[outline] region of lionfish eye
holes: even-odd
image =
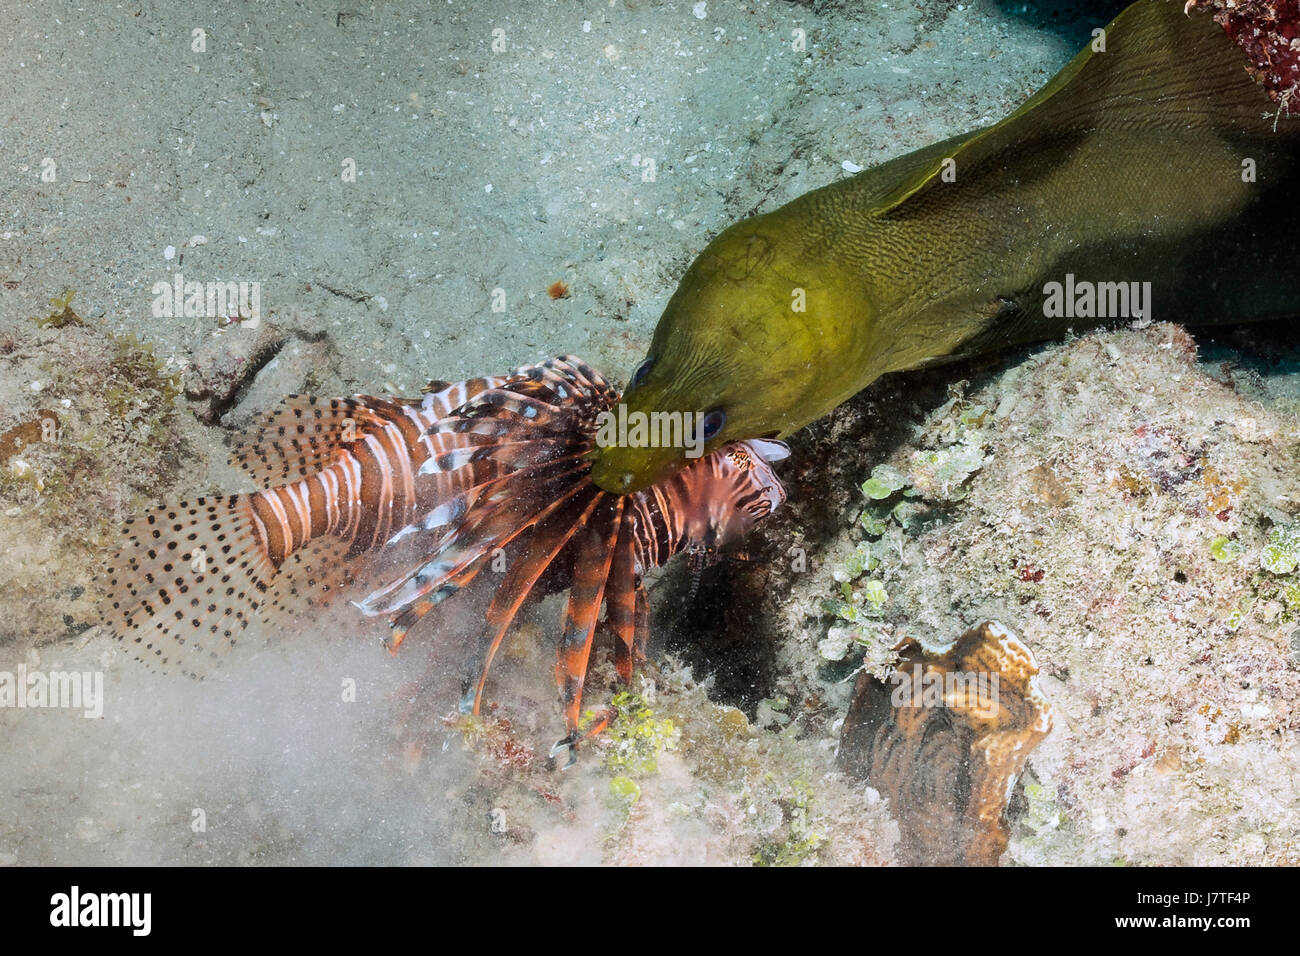
[[[637,368],[634,372],[629,383],[629,387],[634,387],[640,385],[648,374],[655,360],[651,357],[644,360]]]
[[[722,428],[726,420],[726,413],[721,409],[714,409],[704,415],[702,425],[703,437],[706,441],[712,439]]]

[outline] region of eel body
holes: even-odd
[[[1182,0],[1138,0],[1105,29],[1104,52],[1089,45],[1036,94],[1003,121],[904,155],[730,227],[716,237],[690,266],[657,325],[647,357],[624,397],[628,412],[700,415],[710,451],[730,440],[785,436],[825,414],[882,375],[1113,322],[1143,318],[1194,324],[1268,320],[1300,315],[1300,120],[1281,114],[1247,73],[1243,54],[1208,16],[1184,14]],[[686,464],[683,448],[609,444],[597,450],[591,477],[604,490],[625,493],[645,488]],[[1098,315],[1106,306],[1061,300],[1091,285],[1115,308],[1119,290],[1137,293],[1117,315]]]

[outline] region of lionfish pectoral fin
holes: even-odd
[[[612,706],[607,705],[593,712],[589,724],[578,736],[574,743],[575,747],[582,742],[597,736],[605,731],[618,713]]]
[[[487,376],[474,378],[458,382],[449,382],[441,380],[429,380],[421,390],[424,397],[421,403],[428,409],[430,419],[439,419],[447,417],[455,410],[485,391],[499,387],[506,382],[507,378],[499,376]]]
[[[625,643],[622,634],[618,628],[610,623],[608,619],[601,623],[600,627],[601,633],[606,634],[611,638],[615,655],[615,668],[618,681],[625,685],[629,685],[633,677],[635,664],[630,641]]]
[[[382,641],[384,647],[391,656],[395,657],[409,630],[409,627],[399,627],[396,621],[389,621],[390,633]]]
[[[583,686],[588,666],[593,639],[620,528],[624,499],[602,493],[597,496],[598,509],[583,534],[581,555],[592,555],[590,559],[576,561],[573,582],[564,617],[565,623],[557,654],[556,675],[570,732],[579,728]]]
[[[611,564],[605,595],[606,615],[604,625],[613,638],[616,671],[620,682],[630,685],[635,664],[636,605],[638,586],[636,576],[634,546],[634,529],[627,521],[622,526]]]
[[[553,761],[563,754],[567,754],[567,758],[561,769],[567,769],[575,764],[577,759],[577,746],[580,736],[574,731],[555,743],[549,753],[549,758]]]
[[[576,762],[578,748],[582,743],[603,733],[617,715],[615,708],[607,705],[592,713],[591,718],[585,729],[575,729],[555,744],[548,755],[553,760],[561,754],[567,752],[568,758],[562,769],[570,767]]]
[[[635,662],[642,663],[648,658],[646,653],[650,632],[649,624],[650,614],[648,594],[643,584],[638,582],[636,588],[636,601],[633,655]]]
[[[364,571],[364,557],[351,554],[348,542],[334,537],[319,537],[311,540],[285,559],[262,607],[262,616],[276,621],[288,623],[299,618],[310,620],[314,613],[328,607],[343,596]]]
[[[505,577],[486,613],[487,629],[467,662],[466,692],[461,705],[463,710],[468,700],[469,712],[479,714],[483,694],[492,661],[516,616],[542,575],[571,540],[575,532],[586,524],[599,500],[599,495],[576,496],[563,508],[553,511],[535,525],[529,547],[523,556],[507,563]]]
[[[394,656],[412,627],[421,619],[445,600],[461,590],[479,573],[486,559],[480,558],[446,579],[436,588],[412,602],[393,617],[390,621],[390,631],[382,643]]]
[[[440,537],[432,553],[415,568],[367,596],[359,606],[371,616],[401,612],[405,607],[434,590],[472,563],[479,563],[493,556],[537,521],[561,506],[582,489],[576,487],[548,498],[548,490],[565,479],[573,470],[561,464],[556,470],[539,470],[537,496],[548,505],[529,509],[527,502],[535,489],[507,482],[498,487],[477,510],[466,514],[448,531]],[[520,472],[515,478],[533,478],[532,472]]]
[[[439,604],[466,586],[495,557],[504,555],[503,548],[527,528],[553,514],[577,495],[582,488],[575,488],[550,500],[540,508],[511,510],[509,498],[469,520],[441,545],[431,558],[413,571],[370,595],[358,605],[366,614],[393,614],[390,634],[385,642],[391,651],[399,646],[412,625]],[[517,605],[502,624],[485,657],[488,664],[517,609]],[[539,575],[546,568],[544,563],[538,570]],[[531,588],[531,581],[520,598]]]

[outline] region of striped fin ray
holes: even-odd
[[[634,523],[628,519],[620,522],[620,529],[609,572],[606,596],[606,623],[614,638],[616,671],[623,683],[631,683],[636,657],[637,626],[636,607],[638,596],[643,593],[635,567]]]
[[[395,654],[414,625],[446,599],[457,593],[469,584],[480,572],[489,555],[481,554],[477,558],[462,565],[455,573],[445,576],[438,587],[407,603],[401,611],[390,622],[390,631],[384,643],[390,653]]]
[[[491,459],[510,471],[515,471],[530,465],[543,463],[566,450],[568,446],[560,443],[533,440],[476,444],[452,448],[427,461],[422,468],[422,473],[452,472],[472,463],[486,459]],[[543,457],[542,451],[549,453]]]
[[[617,392],[605,377],[580,358],[570,355],[565,355],[529,369],[521,369],[518,374],[533,373],[529,376],[540,380],[553,380],[557,377],[566,380],[597,401],[612,405],[617,399]]]
[[[486,613],[487,626],[466,666],[466,676],[461,706],[462,712],[479,713],[483,693],[492,661],[516,616],[541,577],[570,542],[576,531],[588,521],[599,500],[598,495],[588,488],[587,493],[567,502],[565,507],[538,521],[523,555],[510,561],[504,578]]]
[[[434,424],[431,431],[482,436],[489,438],[524,433],[529,439],[550,438],[572,442],[575,420],[571,409],[559,409],[542,400],[526,395],[509,387],[489,392]]]
[[[529,394],[524,382],[518,387],[509,386],[484,392],[473,402],[463,407],[456,414],[456,418],[471,419],[483,416],[508,415],[541,428],[560,420],[567,422],[570,418],[569,411],[534,394]]]
[[[591,490],[581,485],[572,485],[566,490],[561,489],[555,497],[540,499],[548,503],[537,513],[529,518],[507,513],[498,513],[496,525],[485,528],[478,537],[462,543],[451,543],[439,551],[435,558],[401,580],[401,584],[387,606],[374,612],[368,609],[369,597],[357,605],[366,613],[395,615],[386,644],[391,651],[396,651],[413,625],[436,606],[460,591],[479,573],[486,562],[499,550],[559,509],[572,497]]]
[[[311,475],[333,464],[338,453],[368,429],[382,428],[400,404],[387,399],[362,396],[329,399],[300,395],[290,395],[242,434],[229,460],[259,485],[270,485]]]
[[[502,377],[480,377],[453,383],[442,381],[431,381],[422,389],[423,397],[420,403],[422,411],[430,421],[447,417],[460,407],[469,402],[485,391],[503,386],[509,379]]]
[[[363,556],[350,555],[348,543],[333,537],[323,537],[312,540],[289,556],[276,577],[261,611],[262,615],[278,622],[298,616],[309,617],[316,612],[334,604],[365,574],[366,560]]]
[[[527,494],[519,495],[509,482],[495,491],[489,503],[468,513],[464,522],[453,525],[429,551],[430,557],[413,570],[372,593],[357,604],[368,616],[396,613],[407,603],[418,599],[441,586],[445,578],[455,574],[466,564],[492,549],[502,546],[526,531],[532,522],[562,501],[566,484],[581,486],[566,480],[585,468],[585,464],[550,463],[553,474],[547,475],[542,467],[525,475],[537,482],[548,479],[537,487],[551,490],[551,494],[533,494],[536,488],[529,488]],[[535,510],[531,514],[526,510],[531,502]]]
[[[498,508],[512,495],[518,492],[516,486],[520,473],[501,474],[491,471],[492,462],[477,461],[445,476],[455,482],[455,488],[439,499],[432,509],[396,532],[388,541],[386,547],[389,551],[407,539],[418,536],[418,541],[411,542],[407,547],[422,547],[425,554],[434,553],[451,542],[460,532],[466,521],[481,521],[490,509]],[[523,477],[537,479],[544,475],[538,468]],[[428,535],[420,532],[440,532],[439,536],[430,541]],[[476,467],[486,465],[481,471]]]
[[[576,733],[580,720],[583,687],[593,640],[605,591],[624,506],[624,497],[600,493],[596,511],[579,533],[582,559],[575,562],[574,578],[564,616],[564,626],[557,654],[556,677],[561,693],[566,720],[571,734]]]

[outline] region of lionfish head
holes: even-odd
[[[789,449],[783,442],[755,439],[729,443],[712,454],[693,463],[660,485],[635,493],[632,497],[640,500],[669,501],[682,528],[686,546],[713,550],[744,535],[759,521],[771,514],[786,500],[785,491],[771,464],[789,456]]]

